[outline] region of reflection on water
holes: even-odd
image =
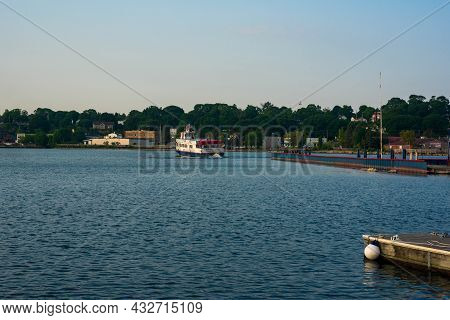
[[[376,289],[380,289],[380,284],[390,279],[392,284],[395,284],[395,289],[411,287],[415,292],[411,292],[412,296],[408,297],[408,292],[397,297],[388,296],[390,298],[397,299],[416,298],[427,298],[450,299],[450,278],[437,272],[432,272],[417,269],[395,263],[395,264],[384,260],[372,261],[364,259],[364,278],[363,283],[367,288]],[[389,290],[387,287],[383,289]]]

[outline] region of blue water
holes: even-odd
[[[82,150],[0,149],[0,299],[58,298],[63,299],[300,299],[405,299],[450,298],[450,279],[433,274],[429,275],[406,270],[390,264],[364,263],[361,235],[365,233],[450,231],[450,178],[440,176],[417,177],[363,172],[357,170],[274,161],[261,153],[228,153],[225,159],[179,159],[171,152],[120,150]]]

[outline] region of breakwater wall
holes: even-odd
[[[391,159],[365,158],[358,158],[333,156],[311,155],[300,153],[274,152],[272,155],[272,160],[292,161],[296,162],[314,164],[334,166],[358,169],[366,169],[373,168],[382,171],[390,171],[394,170],[401,173],[420,174],[427,174],[427,163],[423,160],[413,160]]]

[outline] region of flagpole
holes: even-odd
[[[382,87],[382,73],[380,72],[379,84],[380,98],[380,157],[382,160],[383,154],[383,131],[382,106],[382,95],[381,91]]]

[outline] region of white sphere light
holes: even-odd
[[[370,245],[367,245],[364,251],[364,254],[367,259],[372,260],[376,260],[380,255],[380,248],[377,246],[372,244],[368,244]]]

